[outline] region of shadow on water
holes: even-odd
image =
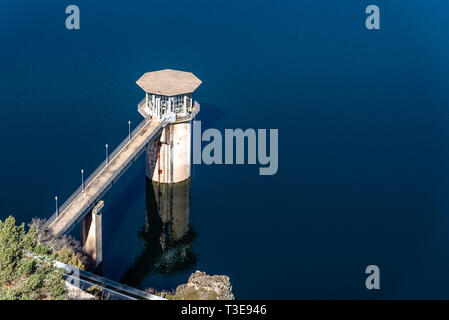
[[[158,184],[146,178],[146,223],[139,233],[139,238],[144,244],[144,248],[141,254],[127,270],[119,281],[134,287],[140,287],[145,278],[151,275],[172,275],[192,270],[195,268],[199,259],[197,254],[193,252],[192,247],[197,236],[196,232],[189,223],[190,191],[190,179],[183,182],[172,185],[166,184]]]
[[[124,192],[119,192],[115,197],[111,197],[112,199],[111,203],[105,203],[109,208],[113,208],[113,210],[108,210],[109,221],[114,222],[107,225],[109,234],[113,234],[118,231],[121,223],[124,218],[123,213],[127,211],[141,196],[143,192],[143,184],[142,177],[145,177],[145,169],[141,167],[134,175],[130,180],[123,188]]]

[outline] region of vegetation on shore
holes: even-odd
[[[14,218],[10,216],[2,222],[0,219],[0,300],[24,300],[67,299],[67,292],[62,271],[54,266],[54,260],[75,266],[81,269],[85,268],[82,255],[74,250],[78,245],[75,240],[68,238],[52,238],[43,227],[43,220],[34,219],[26,232],[24,224],[17,226]]]
[[[79,268],[84,270],[86,265],[90,263],[89,259],[82,251],[80,242],[69,236],[54,237],[45,226],[44,220],[34,218],[27,231],[24,224],[17,226],[14,218],[10,216],[2,222],[0,219],[0,300],[30,300],[73,299],[66,286],[63,271],[55,267],[54,262],[56,260]],[[220,275],[209,276],[203,272],[197,271],[190,276],[186,284],[178,286],[176,290],[158,292],[150,289],[146,291],[171,300],[233,300],[232,287],[228,276]],[[95,285],[86,290],[92,299],[107,299],[102,289]]]
[[[0,220],[0,299],[6,300],[37,299],[63,299],[66,297],[64,280],[62,272],[53,266],[53,262],[47,258],[51,254],[48,246],[40,244],[37,240],[37,230],[32,227],[26,233],[24,224],[17,226],[14,218],[10,216],[4,222]]]
[[[55,237],[45,225],[45,219],[33,218],[28,227],[36,229],[37,233],[37,241],[40,243],[49,247],[51,252],[55,253],[57,257],[56,260],[66,264],[74,266],[82,270],[84,270],[92,265],[91,259],[83,252],[82,247],[79,241],[69,235],[64,235]]]

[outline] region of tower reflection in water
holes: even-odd
[[[141,287],[144,279],[152,275],[172,275],[194,270],[198,261],[198,256],[193,252],[192,245],[198,235],[189,223],[190,191],[190,179],[172,185],[168,184],[159,184],[147,178],[146,183],[146,224],[139,233],[139,237],[144,244],[144,250],[140,255],[124,274],[120,282],[127,284],[134,287]]]

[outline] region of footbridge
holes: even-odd
[[[76,225],[81,223],[81,228],[83,251],[91,257],[96,268],[100,265],[102,260],[102,217],[101,210],[105,204],[101,198],[142,153],[146,151],[146,177],[163,184],[172,184],[184,181],[190,177],[191,157],[191,122],[201,109],[199,103],[193,99],[192,93],[202,83],[196,76],[189,72],[167,69],[145,73],[136,83],[145,91],[145,97],[137,106],[137,110],[144,118],[140,124],[125,138],[111,154],[108,153],[108,145],[106,145],[106,158],[97,168],[67,200],[60,207],[56,198],[56,209],[52,216],[47,220],[45,227],[56,237],[66,234]]]
[[[85,214],[91,210],[104,194],[120,177],[141,153],[145,150],[146,146],[159,136],[162,128],[174,120],[169,117],[164,117],[161,119],[147,117],[139,124],[105,160],[99,166],[89,177],[60,207],[56,208],[56,212],[47,220],[47,226],[52,233],[56,236],[61,235],[67,232],[78,222],[83,218]]]

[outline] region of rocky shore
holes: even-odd
[[[183,300],[234,300],[235,298],[232,292],[232,286],[229,277],[224,275],[207,275],[206,273],[199,271],[195,271],[189,278],[187,283],[178,286],[174,292],[159,292],[149,291],[168,299]]]

